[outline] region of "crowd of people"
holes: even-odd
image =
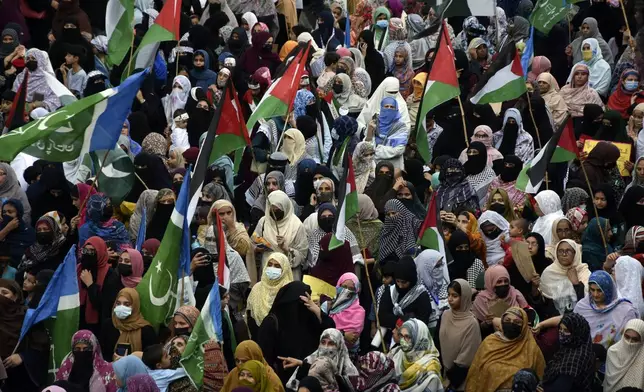
[[[11,162],[0,162],[0,390],[7,392],[221,391],[226,392],[481,392],[644,391],[644,79],[644,4],[639,0],[578,2],[547,34],[531,27],[533,0],[498,0],[494,16],[451,16],[445,25],[452,46],[460,96],[425,112],[421,105],[438,45],[445,45],[438,10],[415,0],[213,0],[181,1],[180,41],[164,42],[133,103],[117,144],[134,164],[136,181],[122,201],[96,190],[96,167],[70,171],[70,162],[52,162],[21,153]],[[62,108],[61,89],[81,99],[118,85],[129,70],[129,54],[121,64],[111,64],[105,21],[107,0],[4,0],[0,5],[1,121],[4,133],[12,131],[11,115],[21,98],[32,121]],[[232,153],[209,165],[191,226],[190,302],[179,306],[164,326],[148,322],[137,287],[159,251],[190,165],[194,166],[227,86],[234,85],[245,121],[257,110],[272,85],[306,47],[305,72],[294,84],[292,112],[249,123],[250,143],[235,166]],[[80,318],[62,363],[55,364],[49,319],[21,332],[25,318],[45,300],[48,284],[72,247],[77,247]],[[533,51],[524,71],[527,94],[493,104],[472,104],[469,98],[506,47]],[[230,285],[219,286],[221,335],[203,345],[203,381],[196,384],[179,363],[216,281],[223,233]],[[574,160],[550,164],[537,192],[524,192],[525,168],[559,129],[571,121],[580,152]],[[135,0],[133,22],[135,47],[157,19],[164,1]],[[345,157],[350,155],[359,211],[347,221],[343,238],[335,238],[336,223],[344,213]],[[435,207],[442,246],[430,250],[418,244],[431,200]],[[426,162],[419,150],[419,138],[427,137],[432,159]]]

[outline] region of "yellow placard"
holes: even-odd
[[[315,277],[308,275],[304,275],[302,281],[311,287],[312,293],[311,295],[314,300],[319,298],[323,294],[330,298],[335,298],[336,294],[336,288],[324,281]]]
[[[631,176],[631,172],[630,172],[625,169],[625,162],[630,160],[632,145],[627,143],[608,142],[614,145],[618,148],[620,152],[620,156],[617,162],[617,165],[620,171],[621,176]],[[583,150],[584,152],[589,153],[601,140],[585,139]]]

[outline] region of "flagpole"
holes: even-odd
[[[629,44],[630,46],[632,36],[631,33],[628,20],[623,2],[623,0],[619,0],[621,10],[622,10],[623,15],[626,28],[629,32]]]
[[[127,72],[127,74],[128,78],[131,74],[131,68],[133,60],[133,52],[134,42],[136,34],[134,33],[133,33],[131,41],[129,57]]]
[[[98,176],[102,171],[105,165],[108,155],[111,150],[106,150],[100,167],[96,175],[96,177],[91,186],[86,196],[82,202],[79,208],[79,214],[81,210],[82,211],[86,204],[92,192],[92,189],[96,189],[97,188]],[[83,159],[80,156],[79,159]]]
[[[464,135],[466,145],[469,149],[469,144],[467,132],[467,128],[466,126],[464,109],[462,103],[462,101],[459,94],[457,97],[461,114],[462,123]]]
[[[146,184],[136,172],[134,172],[134,174],[136,177],[142,184],[145,188],[145,190],[149,190],[148,186]]]
[[[365,271],[370,292],[370,293],[375,311],[376,322],[377,328],[377,334],[381,334],[381,327],[378,314],[378,305],[374,293],[372,284],[370,279],[369,268],[367,264],[366,249],[362,248],[361,251],[363,256],[364,262]],[[361,228],[359,216],[356,215],[356,219],[358,226],[358,231],[361,241],[364,245],[364,238],[363,233]],[[384,340],[384,336],[381,336],[381,343],[383,351],[386,355],[387,351]]]
[[[175,57],[176,70],[175,71],[175,77],[178,76],[179,66],[179,50],[180,42],[181,41],[177,40],[176,50]]]
[[[591,197],[594,195],[588,175],[584,165],[584,163],[580,158],[580,165],[584,175]],[[601,236],[606,256],[608,255],[607,244],[606,240],[605,235],[601,227],[599,231]],[[596,218],[599,226],[599,219],[600,215],[599,215],[597,207],[594,202],[592,203]]]
[[[496,45],[497,53],[501,48],[499,47],[500,43],[500,28],[498,15],[497,8],[497,1],[495,0],[494,3],[494,15],[495,19]]]
[[[525,92],[526,96],[531,119],[537,136],[538,145],[540,150],[542,147],[539,130],[533,113],[532,111],[531,100],[528,91]]]

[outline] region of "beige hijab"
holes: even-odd
[[[559,93],[560,89],[556,79],[549,72],[545,72],[538,75],[537,81],[545,82],[550,86],[548,91],[541,94],[548,108],[552,114],[554,122],[557,127],[561,125],[568,115],[568,106]]]
[[[642,388],[644,385],[644,343],[641,342],[636,344],[627,342],[623,338],[608,349],[606,364],[606,373],[603,386],[606,391],[616,391],[626,387],[631,387]],[[629,330],[635,331],[644,339],[644,321],[637,319],[631,319],[626,325],[624,331]]]
[[[472,305],[472,289],[466,280],[461,279],[457,279],[453,281],[458,283],[461,289],[460,304],[459,310],[455,311],[451,309],[446,310],[443,314],[439,333],[439,337],[442,350],[441,354],[445,371],[449,370],[455,364],[465,367],[469,367],[473,360],[477,350],[481,343],[481,335],[479,325],[474,315],[471,311]]]
[[[283,140],[281,150],[288,158],[290,165],[296,165],[304,154],[306,145],[304,137],[300,131],[294,128],[291,128],[285,131],[285,136],[288,136],[294,140],[294,145],[291,151],[290,147],[286,147],[286,140]]]
[[[565,239],[558,242],[555,248],[553,263],[545,269],[541,277],[540,290],[545,297],[556,301],[564,297],[568,297],[576,299],[576,294],[574,288],[567,275],[568,270],[573,268],[576,269],[579,281],[584,283],[586,293],[588,289],[588,281],[591,272],[588,268],[587,264],[581,262],[582,250],[580,245],[570,239]],[[563,242],[568,243],[576,251],[574,260],[570,266],[564,267],[558,259],[556,251]]]

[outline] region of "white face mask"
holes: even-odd
[[[265,273],[270,280],[277,280],[281,276],[282,272],[281,268],[271,267],[266,267],[265,272]]]
[[[180,95],[183,91],[182,89],[178,87],[174,87],[172,91],[172,95],[176,95],[174,96]]]
[[[114,313],[118,319],[122,320],[127,318],[128,317],[132,314],[132,308],[123,305],[119,305],[114,308]]]

